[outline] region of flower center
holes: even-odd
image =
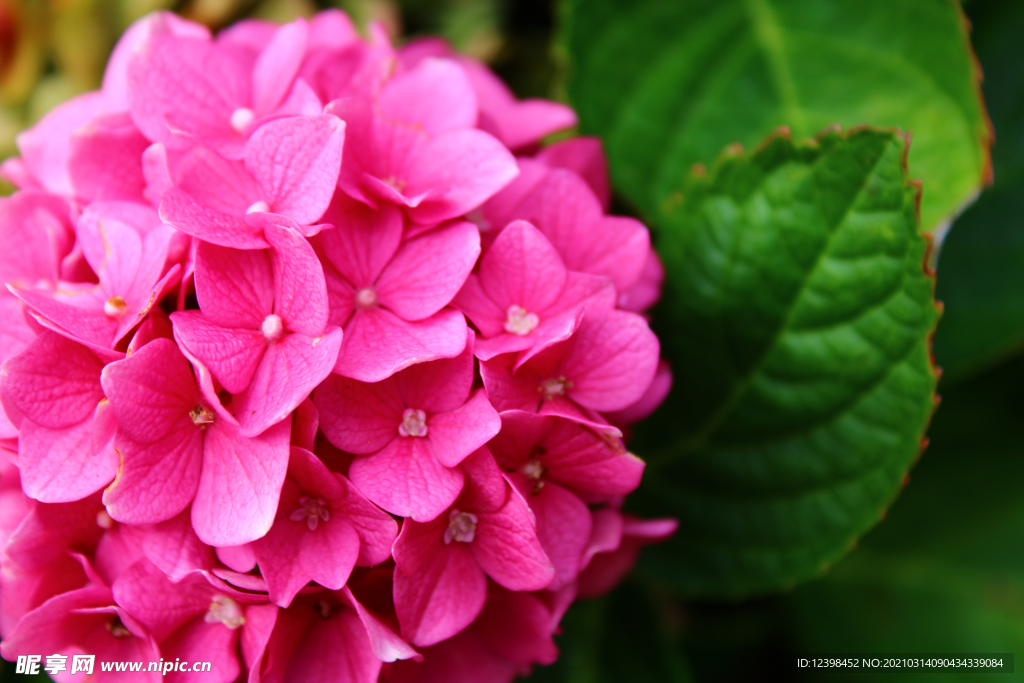
[[[342,605],[323,599],[314,604],[314,608],[320,617],[322,619],[326,620],[330,619],[342,611]]]
[[[112,620],[106,623],[106,628],[114,638],[122,638],[131,636],[130,632],[123,624],[119,617],[115,616]]]
[[[256,116],[254,110],[244,107],[240,107],[233,112],[230,118],[230,123],[233,129],[240,134],[255,120]]]
[[[387,178],[383,180],[383,182],[394,189],[399,193],[403,193],[406,185],[405,181],[392,176]]]
[[[261,326],[261,330],[266,339],[271,342],[276,341],[280,339],[284,331],[282,319],[275,314],[271,314],[266,317]]]
[[[567,390],[573,388],[573,383],[563,376],[545,380],[538,389],[545,395],[545,399],[551,399],[557,396],[564,396]]]
[[[214,420],[214,414],[201,405],[196,405],[189,414],[194,424],[204,429],[206,424],[212,424]]]
[[[375,292],[372,288],[365,288],[358,291],[356,295],[356,303],[359,307],[364,308],[370,307],[376,305],[377,299]]]
[[[249,214],[257,212],[269,212],[269,206],[267,202],[260,200],[250,205],[246,210],[246,214]]]
[[[405,436],[422,437],[426,436],[428,432],[428,428],[426,424],[426,415],[423,410],[407,408],[403,412],[403,420],[398,429],[400,435]]]
[[[478,229],[482,232],[486,232],[491,230],[492,226],[488,220],[484,216],[480,209],[475,209],[465,216],[467,219],[477,225]]]
[[[245,624],[246,620],[239,605],[232,599],[223,595],[215,595],[212,600],[209,609],[204,618],[205,623],[221,623],[231,630],[235,630]]]
[[[517,305],[511,305],[507,312],[507,320],[504,327],[506,332],[523,336],[528,335],[539,323],[539,319],[536,314],[527,312],[525,309]]]
[[[111,516],[107,512],[105,509],[101,509],[96,516],[96,522],[99,527],[106,530],[112,529],[114,527],[115,523]]]
[[[121,296],[113,296],[106,301],[103,306],[104,313],[111,318],[120,318],[123,314],[127,304]]]
[[[307,526],[310,531],[315,531],[317,528],[321,519],[325,522],[330,521],[330,514],[325,500],[321,498],[315,498],[304,496],[299,499],[300,507],[294,510],[290,515],[290,519],[297,522],[305,520]]]
[[[476,515],[466,512],[462,512],[456,509],[452,509],[449,514],[449,525],[444,534],[444,541],[446,545],[454,541],[469,543],[474,540],[478,519]]]
[[[521,473],[528,478],[538,480],[542,478],[546,472],[546,468],[537,460],[531,460],[520,468]]]

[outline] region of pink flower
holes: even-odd
[[[399,57],[406,68],[412,69],[426,59],[435,58],[453,58],[463,70],[469,80],[479,103],[480,113],[479,126],[502,142],[505,146],[514,151],[536,144],[545,136],[577,125],[576,113],[564,104],[534,98],[518,101],[508,87],[483,64],[467,57],[456,55],[443,40],[432,38],[413,40],[401,49]]]
[[[248,135],[261,124],[260,119],[276,112],[290,92],[304,53],[308,36],[308,23],[299,19],[279,28],[253,64],[251,54],[234,46],[211,41],[207,37],[156,32],[136,45],[127,68],[127,99],[133,120],[149,140],[175,148],[187,148],[198,142],[228,158],[241,159]]]
[[[504,353],[523,351],[517,358],[517,366],[554,343],[568,338],[576,328],[580,314],[586,308],[613,308],[615,293],[610,281],[604,278],[568,271],[556,251],[542,234],[526,221],[515,221],[506,228],[483,257],[478,275],[472,273],[454,302],[472,321],[484,338],[476,343],[475,354],[484,361]]]
[[[160,213],[162,219],[182,231],[211,243],[241,249],[265,248],[269,245],[260,232],[267,223],[285,225],[309,235],[319,231],[320,226],[309,227],[321,217],[329,204],[338,177],[346,128],[344,122],[333,116],[321,115],[283,118],[263,125],[248,139],[243,149],[244,162],[227,160],[202,147],[193,148],[178,164],[175,185],[162,193]]]
[[[189,364],[171,341],[158,338],[124,360],[105,366],[101,381],[119,422],[113,443],[123,457],[117,479],[103,494],[111,518],[133,524],[162,522],[175,516],[192,501],[192,523],[202,541],[210,545],[239,545],[263,536],[272,525],[287,466],[290,423],[283,420],[257,437],[245,438],[223,411],[210,405],[201,395]]]
[[[396,75],[384,86],[373,103],[361,98],[341,98],[328,105],[327,110],[348,122],[351,131],[339,185],[347,194],[374,207],[381,201],[404,207],[413,222],[433,224],[463,215],[477,207],[513,179],[517,172],[515,160],[505,147],[490,135],[474,128],[478,115],[477,99],[463,71],[451,60],[428,59],[410,71]]]
[[[93,678],[98,681],[160,681],[161,675],[153,672],[131,673],[102,673],[98,665],[98,661],[157,661],[160,657],[158,646],[143,625],[115,603],[110,589],[104,586],[88,586],[53,597],[22,618],[10,636],[0,644],[0,651],[6,660],[13,661],[20,655],[45,653],[80,654],[95,654],[97,661]]]
[[[342,330],[328,325],[327,293],[321,266],[306,239],[290,229],[267,225],[266,235],[273,248],[268,251],[238,251],[202,242],[197,250],[196,291],[201,311],[181,311],[171,314],[176,338],[186,351],[210,370],[223,387],[234,395],[232,409],[243,437],[257,436],[286,418],[333,369],[342,340]]]
[[[479,255],[479,239],[477,229],[467,222],[451,222],[403,241],[403,222],[399,210],[384,205],[378,212],[339,195],[326,217],[339,226],[316,237],[325,259],[324,269],[330,302],[330,323],[344,327],[345,335],[334,372],[365,382],[377,382],[415,363],[457,356],[465,347],[466,327],[463,315],[445,307],[463,285]]]
[[[122,357],[116,347],[145,317],[158,300],[177,283],[180,269],[177,265],[165,268],[174,231],[166,226],[138,228],[115,219],[109,219],[98,223],[98,231],[89,230],[91,223],[84,223],[79,231],[78,240],[86,260],[99,277],[99,283],[63,283],[55,292],[47,293],[33,289],[8,288],[36,313],[41,324],[88,347],[106,361]]]
[[[488,396],[498,410],[522,410],[593,419],[588,411],[613,411],[622,409],[640,399],[652,381],[658,365],[659,342],[640,316],[628,312],[596,309],[587,311],[577,329],[568,340],[552,345],[517,368],[510,353],[481,363],[481,371]]]
[[[624,515],[616,508],[604,508],[594,513],[594,525],[589,548],[584,560],[584,569],[580,575],[578,583],[578,593],[581,598],[590,598],[599,596],[610,591],[626,576],[636,563],[641,549],[645,546],[665,541],[673,535],[679,526],[675,519],[642,520],[631,515]]]
[[[329,472],[322,462],[306,449],[293,447],[275,523],[268,534],[253,543],[255,558],[268,585],[271,600],[282,607],[288,607],[295,595],[311,580],[329,589],[338,590],[345,586],[354,565],[371,566],[388,560],[398,529],[394,520],[367,501],[343,475]]]
[[[339,591],[323,591],[298,597],[288,609],[277,611],[272,631],[261,648],[255,651],[251,665],[250,680],[254,683],[287,683],[291,681],[303,681],[309,683],[377,683],[383,663],[420,656],[396,634],[388,624],[361,604],[347,587]]]
[[[488,445],[497,461],[524,498],[536,517],[538,539],[556,569],[556,577],[549,589],[556,590],[575,580],[584,563],[584,555],[591,532],[591,514],[586,504],[607,501],[631,493],[639,484],[645,463],[627,452],[622,442],[607,433],[599,434],[585,425],[562,417],[537,415],[519,411],[502,412],[502,432]]]
[[[212,680],[278,683],[505,683],[558,656],[552,637],[574,597],[606,591],[633,566],[641,545],[667,537],[675,522],[625,518],[618,508],[638,484],[645,465],[626,450],[622,432],[658,407],[671,387],[671,374],[643,315],[659,298],[664,272],[639,221],[606,215],[612,195],[600,140],[578,137],[543,146],[542,138],[576,124],[575,112],[561,103],[517,99],[487,67],[427,38],[396,49],[382,24],[371,23],[365,40],[340,10],[284,24],[248,19],[218,32],[160,11],[129,26],[110,57],[101,89],[62,103],[17,139],[21,156],[0,164],[0,174],[21,188],[0,207],[0,406],[0,651],[6,657],[47,652],[86,653],[107,661],[212,661]],[[96,680],[156,680],[156,672],[97,672]]]
[[[460,632],[480,614],[486,598],[488,576],[505,588],[515,591],[541,590],[551,584],[555,572],[536,535],[533,516],[521,496],[506,483],[489,452],[482,448],[465,461],[466,487],[447,513],[427,523],[406,520],[393,549],[396,564],[394,598],[403,633],[414,645],[433,645]]]
[[[365,496],[388,512],[426,522],[432,520],[451,505],[462,489],[463,475],[458,465],[499,431],[500,420],[482,390],[473,391],[473,349],[471,335],[464,351],[454,359],[417,364],[378,383],[369,384],[336,376],[329,377],[314,394],[314,401],[322,417],[322,429],[329,440],[339,448],[358,455],[351,465],[349,477]]]
[[[208,661],[212,663],[211,670],[206,677],[218,683],[229,683],[237,679],[241,669],[236,652],[240,636],[252,638],[247,629],[262,629],[267,619],[250,619],[250,613],[270,610],[263,596],[245,594],[208,575],[193,573],[173,584],[158,567],[143,559],[135,563],[113,583],[112,592],[116,604],[144,625],[160,648],[160,654],[165,661],[183,660],[187,662]],[[167,680],[185,681],[193,678],[192,673],[168,672]]]
[[[395,663],[386,679],[387,683],[507,683],[518,676],[528,676],[533,664],[550,665],[556,660],[558,653],[552,637],[561,615],[556,615],[538,594],[505,590],[493,582],[488,582],[486,603],[479,616],[469,627],[447,640],[425,649],[422,663],[409,660]]]

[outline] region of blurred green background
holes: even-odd
[[[733,602],[682,601],[674,596],[644,565],[613,595],[573,606],[558,641],[564,655],[556,665],[536,671],[530,680],[570,683],[863,680],[1000,681],[1024,679],[1024,660],[1014,674],[833,672],[798,671],[793,663],[798,654],[853,652],[1013,652],[1024,658],[1024,89],[1024,3],[1020,0],[972,0],[963,6],[973,25],[971,39],[985,75],[983,90],[997,138],[993,151],[995,182],[953,223],[939,255],[937,298],[946,304],[934,341],[937,363],[946,370],[938,388],[943,400],[932,421],[929,446],[884,520],[822,577],[778,595]],[[345,9],[359,22],[381,19],[398,35],[442,34],[460,49],[488,62],[520,96],[565,98],[564,75],[569,58],[558,31],[565,7],[546,0],[347,0],[335,4],[298,0],[0,0],[0,157],[13,153],[14,134],[61,100],[99,84],[107,54],[125,25],[152,9],[170,9],[217,29],[248,15],[284,21],[332,5]],[[28,680],[3,663],[0,680]],[[615,210],[623,214],[636,205],[618,197]]]

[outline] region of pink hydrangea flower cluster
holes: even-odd
[[[622,499],[638,485],[645,465],[625,448],[622,431],[657,407],[672,382],[643,313],[659,296],[662,273],[644,225],[608,214],[609,188],[600,145],[579,137],[541,148],[541,138],[576,124],[572,110],[553,102],[517,99],[483,66],[430,39],[396,49],[378,26],[363,40],[340,11],[282,25],[247,20],[216,35],[168,13],[151,14],[128,29],[111,58],[101,90],[67,101],[18,138],[20,154],[1,168],[20,191],[0,202],[1,399],[6,420],[0,419],[0,629],[3,655],[89,653],[101,660],[214,662],[206,681],[500,682],[557,658],[552,635],[571,600],[607,591],[629,570],[641,546],[672,534],[674,522],[637,520],[620,512]],[[164,679],[144,671],[132,681]],[[97,681],[122,678],[96,670]]]

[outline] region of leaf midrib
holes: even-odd
[[[850,215],[868,182],[875,174],[886,155],[887,147],[892,144],[891,140],[883,146],[877,158],[862,178],[857,191],[853,193],[839,220],[835,223],[811,267],[807,269],[799,288],[793,297],[785,315],[755,364],[750,369],[746,376],[736,383],[718,409],[710,416],[696,433],[674,445],[675,458],[666,459],[666,462],[699,450],[706,444],[746,393],[755,376],[759,373],[784,332],[789,328],[794,311],[805,292],[811,277],[821,265],[822,260],[829,250],[840,228]],[[727,262],[729,266],[721,281],[728,281],[735,264],[735,251],[732,251]],[[824,152],[811,166],[812,170],[828,156]],[[767,179],[782,166],[772,169],[772,174],[766,174],[763,181]],[[738,244],[738,239],[734,244],[734,250]]]

